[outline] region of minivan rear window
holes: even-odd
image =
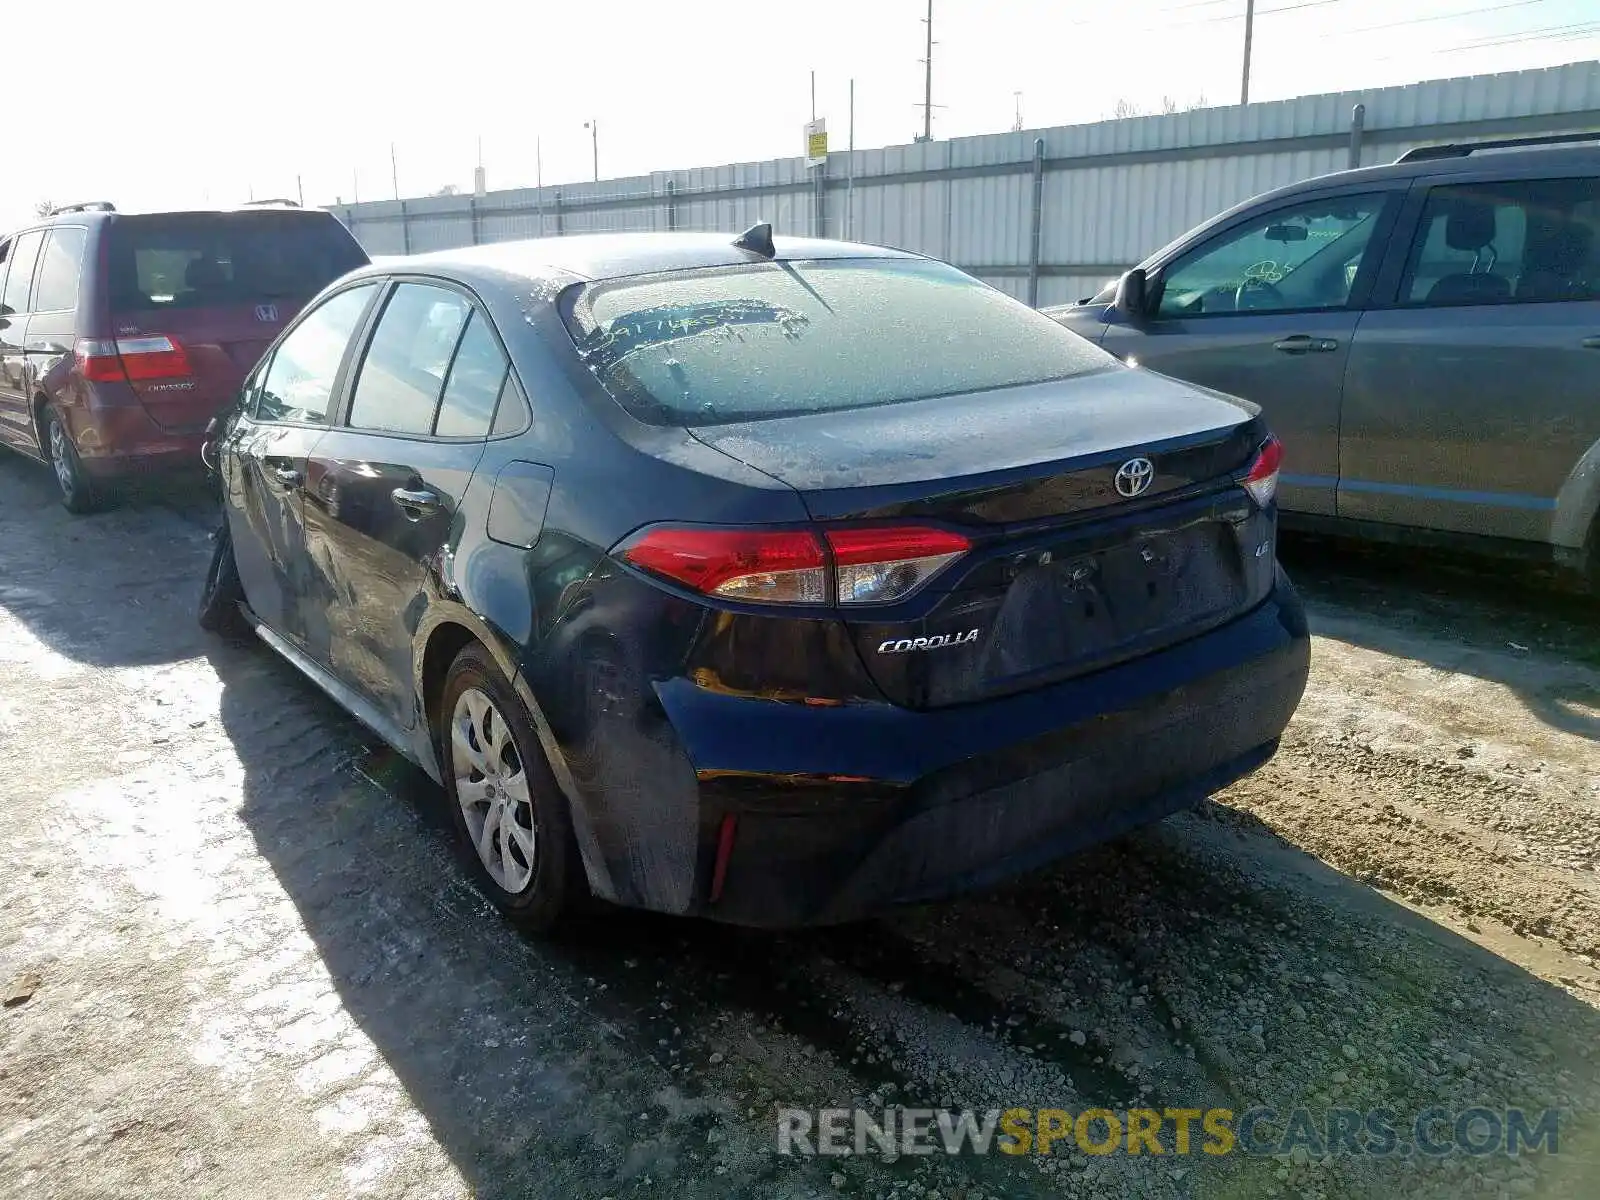
[[[306,300],[342,274],[369,261],[359,245],[344,227],[330,216],[285,212],[241,212],[124,216],[112,222],[109,235],[110,293],[114,311],[225,306],[276,300]]]
[[[856,408],[1049,381],[1109,368],[1114,359],[1061,325],[946,264],[914,259],[869,258],[770,262],[577,284],[562,296],[562,312],[580,354],[608,392],[632,414],[650,423],[694,426]]]

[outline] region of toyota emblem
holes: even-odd
[[[1116,472],[1114,479],[1116,489],[1120,495],[1132,499],[1142,494],[1149,488],[1154,476],[1154,468],[1152,462],[1146,458],[1140,457],[1129,460],[1121,465]]]

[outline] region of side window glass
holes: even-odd
[[[1348,303],[1360,268],[1373,248],[1372,238],[1389,193],[1323,198],[1279,209],[1225,233],[1196,249],[1163,272],[1157,316],[1182,317],[1244,312],[1261,313],[1344,308]]]
[[[458,293],[444,288],[403,282],[389,298],[357,375],[348,422],[350,427],[427,436],[432,430],[447,372],[469,314],[469,302]]]
[[[0,241],[0,297],[3,297],[10,249],[12,244],[9,240]],[[3,305],[0,305],[0,316],[4,313]]]
[[[29,311],[29,292],[35,265],[46,234],[41,230],[23,234],[15,240],[9,259],[9,269],[3,293],[0,297],[0,304],[7,313],[18,314]]]
[[[304,317],[278,346],[262,379],[255,406],[256,417],[263,420],[320,423],[327,420],[340,365],[374,291],[375,284],[362,284],[336,294]]]
[[[531,420],[531,415],[527,401],[514,376],[508,373],[501,389],[496,413],[491,431],[491,436],[501,436],[520,432],[527,427]]]
[[[1547,180],[1521,180],[1434,187],[1429,192],[1410,251],[1400,296],[1405,303],[1433,306],[1600,299],[1600,272],[1595,249],[1600,237],[1600,180],[1588,177]]]
[[[497,400],[508,372],[508,363],[482,311],[473,309],[449,372],[434,432],[441,437],[485,437],[489,431]]]
[[[87,230],[80,226],[57,226],[51,230],[41,259],[32,307],[34,312],[57,312],[73,310],[77,307],[81,263],[87,238]]]

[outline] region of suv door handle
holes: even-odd
[[[302,472],[292,467],[275,467],[273,473],[277,480],[286,487],[293,487],[299,485],[303,479]]]
[[[1273,348],[1278,351],[1290,354],[1302,354],[1310,352],[1322,353],[1335,351],[1338,347],[1338,340],[1329,338],[1315,338],[1301,334],[1283,338],[1273,342]]]
[[[1581,344],[1583,348],[1594,349],[1600,349],[1600,335],[1583,338]]]
[[[438,511],[441,505],[439,496],[430,490],[397,488],[391,492],[391,498],[402,510],[409,519],[415,520]]]

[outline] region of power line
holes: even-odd
[[[1543,40],[1572,40],[1600,35],[1600,22],[1587,22],[1527,30],[1518,34],[1495,38],[1482,39],[1468,44],[1444,48],[1435,53],[1442,53],[1476,50]]]

